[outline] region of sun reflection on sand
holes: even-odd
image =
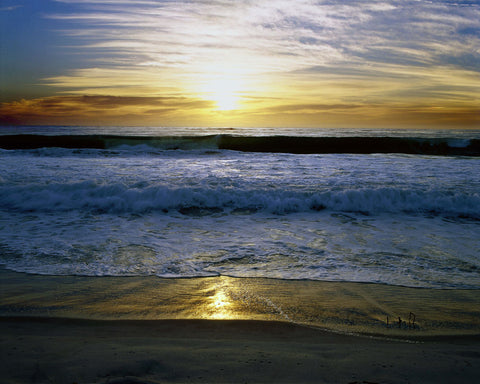
[[[210,299],[211,301],[209,305],[209,311],[213,311],[210,318],[217,319],[232,319],[233,317],[231,311],[232,303],[229,298],[225,293],[225,292],[221,290],[217,290],[214,295]]]
[[[223,278],[220,278],[215,280],[207,280],[208,284],[204,287],[205,301],[203,307],[203,317],[217,320],[234,319],[239,318],[239,308],[232,298],[230,291],[236,287],[231,287],[227,280]]]
[[[256,298],[256,294],[250,291],[247,280],[231,278],[223,276],[219,276],[214,278],[208,278],[202,279],[201,285],[198,290],[199,295],[194,300],[194,317],[203,319],[222,320],[235,320],[246,319],[269,320],[277,319],[271,313],[270,308],[266,308],[264,303],[260,303]]]
[[[253,291],[249,285],[253,280],[240,279],[223,276],[205,279],[202,288],[203,298],[201,303],[197,307],[197,312],[203,319],[222,320],[230,320],[249,319],[266,320],[291,321],[288,315],[283,312],[280,305],[276,302],[276,298],[269,299],[270,294],[265,294],[254,288]]]
[[[157,320],[190,319],[215,320],[263,320],[285,321],[339,331],[408,336],[467,334],[479,334],[480,327],[479,290],[450,290],[422,289],[376,284],[245,278],[236,278],[223,276],[186,279],[160,279],[156,277],[100,277],[27,275],[0,269],[2,288],[0,296],[0,316],[40,316],[110,320]],[[400,317],[408,325],[410,314],[414,314],[415,328],[399,327],[393,322]]]

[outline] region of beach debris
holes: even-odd
[[[411,329],[415,329],[415,325],[416,315],[412,312],[409,313],[408,327]]]
[[[389,328],[393,327],[395,323],[396,323],[399,329],[415,329],[417,328],[416,321],[416,314],[412,312],[409,312],[408,320],[408,324],[407,321],[402,320],[401,316],[398,316],[398,321],[394,321],[391,325],[390,320],[390,318],[387,314],[386,319],[386,327]]]

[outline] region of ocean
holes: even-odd
[[[242,128],[17,127],[2,127],[0,131],[0,265],[9,270],[34,274],[91,276],[156,276],[166,278],[222,276],[324,281],[361,282],[434,289],[480,289],[480,130],[417,130]]]

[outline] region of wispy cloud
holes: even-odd
[[[64,11],[49,12],[44,16],[51,20],[56,30],[67,38],[70,50],[78,57],[78,66],[71,70],[44,78],[41,82],[69,95],[94,95],[166,97],[212,100],[230,90],[243,103],[244,111],[259,116],[261,106],[267,114],[274,110],[306,112],[304,106],[326,106],[321,111],[335,111],[334,106],[365,106],[364,111],[371,110],[374,105],[410,106],[414,103],[442,108],[449,104],[461,104],[470,111],[480,102],[480,7],[477,1],[360,0],[355,2],[326,0],[238,0],[187,0],[138,0],[54,0],[67,6]],[[253,107],[250,102],[255,96],[264,101]],[[222,82],[232,89],[214,90]]]
[[[89,52],[93,49],[104,50],[104,60],[138,54],[136,65],[155,65],[159,67],[174,67],[192,71],[212,65],[212,61],[227,60],[229,66],[237,64],[254,73],[298,70],[314,65],[332,65],[353,66],[356,62],[378,64],[401,58],[405,65],[440,65],[444,63],[445,54],[467,57],[473,54],[479,54],[480,38],[477,34],[468,36],[460,31],[480,29],[480,6],[470,3],[402,1],[379,2],[375,1],[341,2],[301,0],[296,2],[281,0],[253,1],[141,1],[137,2],[60,0],[80,6],[78,13],[49,15],[49,17],[70,22],[69,34],[77,37],[78,47]]]
[[[24,6],[22,5],[13,5],[11,6],[5,6],[1,7],[0,5],[0,12],[6,12],[15,10]]]

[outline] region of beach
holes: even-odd
[[[272,279],[238,279],[226,277],[191,279],[162,279],[154,277],[90,277],[30,275],[1,270],[1,362],[0,375],[5,383],[155,383],[182,382],[226,383],[307,382],[330,383],[472,383],[480,379],[480,314],[478,290],[430,290],[363,284],[276,280]],[[408,323],[410,312],[415,314],[415,324]],[[392,320],[387,326],[386,313]],[[405,321],[400,326],[398,316]]]
[[[180,130],[77,127],[15,128],[17,136],[2,136],[5,148],[0,150],[0,383],[91,383],[106,384],[190,382],[219,383],[470,383],[480,381],[480,282],[478,253],[480,238],[478,131],[408,131],[356,130],[348,131],[286,129],[279,137],[277,130]]]
[[[480,383],[480,1],[338,1],[44,0],[1,0],[0,9],[0,384],[314,383],[341,384],[407,384]]]

